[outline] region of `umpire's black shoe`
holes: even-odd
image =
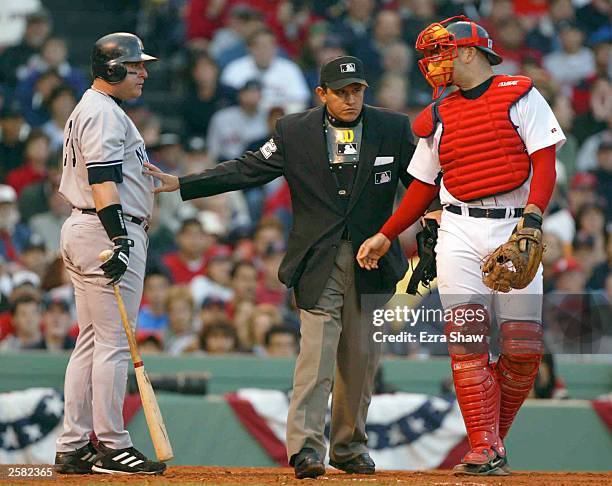
[[[368,453],[363,453],[356,457],[345,462],[340,463],[332,460],[330,460],[330,465],[337,469],[338,469],[350,474],[375,474],[375,464]]]
[[[92,471],[98,473],[123,475],[140,474],[148,474],[150,475],[163,474],[166,468],[166,464],[162,462],[151,461],[134,447],[116,450],[111,449],[101,444],[98,446],[99,452],[92,467]]]
[[[74,451],[68,452],[57,452],[55,458],[55,471],[64,474],[88,474],[92,473],[92,468],[94,459],[98,453],[98,452],[90,441],[84,446]]]
[[[315,478],[324,474],[325,472],[325,467],[319,455],[314,449],[308,448],[302,448],[299,453],[292,457],[291,463],[293,464],[296,478],[298,479],[311,478]]]

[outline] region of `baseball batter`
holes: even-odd
[[[148,238],[145,230],[153,208],[153,179],[143,174],[143,164],[147,159],[143,139],[120,105],[122,101],[140,97],[147,74],[145,63],[157,59],[144,53],[141,39],[129,33],[114,33],[101,38],[95,43],[92,53],[93,85],[84,95],[68,119],[64,131],[63,170],[59,191],[74,209],[61,230],[61,253],[74,285],[79,331],[77,342],[66,371],[64,429],[57,441],[56,469],[63,473],[158,474],[164,472],[165,464],[149,460],[134,447],[121,419],[130,356],[112,285],[119,282],[129,319],[134,329],[142,293]],[[99,253],[111,247],[113,256],[101,265]],[[97,451],[89,440],[94,431],[98,440]]]
[[[502,63],[486,30],[465,17],[456,17],[431,25],[420,34],[416,46],[424,55],[418,66],[434,89],[434,102],[418,115],[412,128],[420,139],[408,170],[415,178],[398,209],[378,233],[364,242],[357,257],[362,268],[376,268],[380,257],[386,253],[391,240],[416,221],[438,192],[444,209],[436,247],[438,286],[444,308],[452,310],[453,317],[446,325],[447,336],[452,332],[467,336],[484,336],[482,344],[448,343],[456,393],[468,434],[470,450],[455,469],[457,474],[504,475],[509,472],[503,441],[521,405],[533,386],[543,350],[541,318],[542,266],[525,288],[514,288],[507,293],[497,293],[483,283],[481,262],[499,246],[529,230],[541,239],[541,222],[555,184],[555,150],[563,144],[565,137],[549,106],[528,77],[494,75],[491,66]],[[490,362],[488,340],[492,312],[500,326],[500,356],[496,362]],[[450,85],[458,86],[458,90],[440,100],[441,93]]]

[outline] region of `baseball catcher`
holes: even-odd
[[[438,192],[443,209],[436,251],[438,287],[446,315],[450,315],[445,327],[446,336],[459,336],[463,341],[448,340],[454,386],[468,434],[470,449],[455,470],[457,474],[478,475],[507,475],[509,470],[504,440],[520,407],[532,388],[543,351],[541,316],[542,272],[540,263],[542,252],[542,215],[548,204],[555,184],[555,150],[565,142],[565,137],[548,104],[526,76],[494,75],[492,67],[502,63],[486,30],[466,17],[460,16],[432,24],[419,34],[415,48],[424,56],[419,62],[421,72],[434,89],[433,102],[415,118],[413,130],[420,139],[407,171],[415,178],[398,209],[377,234],[365,241],[358,252],[358,262],[365,269],[374,268],[391,241],[418,218]],[[489,341],[492,308],[500,327],[500,355],[497,361],[490,360]],[[458,88],[449,94],[451,85]]]

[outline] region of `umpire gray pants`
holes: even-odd
[[[325,457],[326,445],[324,434],[325,420],[330,393],[333,385],[330,437],[330,459],[339,462],[344,462],[368,451],[365,424],[374,384],[374,379],[380,356],[380,344],[373,340],[373,324],[361,319],[360,304],[355,285],[354,272],[355,258],[350,241],[341,241],[333,269],[322,294],[314,308],[307,310],[300,309],[301,331],[300,351],[295,367],[292,396],[287,421],[287,451],[289,459],[304,447],[309,447],[317,451],[321,457]]]
[[[120,449],[133,446],[129,433],[125,430],[122,413],[130,356],[127,340],[122,324],[114,292],[100,268],[99,253],[113,246],[97,216],[74,211],[62,227],[60,245],[63,259],[74,286],[79,334],[66,371],[64,389],[65,401],[64,430],[57,440],[57,452],[69,452],[81,447],[89,441],[89,434],[93,431],[103,444],[113,449]],[[126,222],[129,237],[134,240],[134,246],[131,250],[128,268],[119,285],[131,326],[135,329],[137,316],[142,294],[148,238],[143,228],[131,222]]]

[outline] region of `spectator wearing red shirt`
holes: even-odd
[[[283,258],[285,254],[285,244],[276,242],[271,244],[263,255],[261,260],[262,266],[258,281],[256,295],[256,304],[272,304],[278,306],[282,306],[285,302],[287,295],[287,288],[278,280],[278,271]]]
[[[194,277],[205,274],[206,266],[206,259],[205,254],[211,248],[215,242],[215,237],[205,232],[202,225],[198,219],[194,218],[190,218],[183,221],[181,226],[176,235],[176,242],[178,250],[162,257],[162,261],[169,271],[174,284],[189,284]]]
[[[6,178],[7,184],[13,187],[18,194],[26,187],[30,185],[41,181],[45,179],[47,175],[46,164],[50,157],[50,141],[48,136],[39,130],[33,130],[26,141],[24,151],[24,157],[25,161],[23,165],[9,172]]]
[[[507,17],[494,27],[497,34],[495,45],[495,49],[503,59],[503,63],[495,68],[495,72],[513,75],[520,74],[521,68],[521,63],[524,57],[529,56],[537,59],[538,53],[532,51],[527,48],[525,43],[526,33],[521,23],[517,17]]]
[[[231,23],[230,17],[237,12],[249,10],[259,12],[264,19],[266,24],[276,35],[282,48],[291,57],[297,57],[305,39],[308,27],[320,17],[313,13],[309,5],[305,2],[297,8],[292,1],[282,0],[191,0],[187,8],[186,22],[188,40],[201,39],[212,40],[216,32],[225,27],[229,27]]]
[[[17,298],[14,302],[11,309],[12,323],[14,329],[14,333],[4,339],[0,345],[0,352],[9,351],[18,351],[24,349],[41,349],[43,346],[43,339],[41,329],[41,323],[42,319],[40,302],[35,297],[28,295],[24,295]]]
[[[231,273],[231,287],[234,294],[233,299],[226,304],[226,311],[229,318],[233,320],[237,308],[244,303],[255,303],[257,287],[257,277],[258,273],[256,268],[251,262],[245,261],[240,261],[235,264]]]
[[[271,245],[280,245],[284,243],[283,224],[277,218],[268,217],[261,220],[256,228],[253,236],[253,240],[255,251],[255,255],[257,260],[261,259],[266,252],[267,252]]]
[[[43,315],[43,349],[50,351],[59,351],[73,349],[75,345],[75,339],[68,334],[72,323],[69,305],[66,301],[56,299],[45,302],[45,309]]]

